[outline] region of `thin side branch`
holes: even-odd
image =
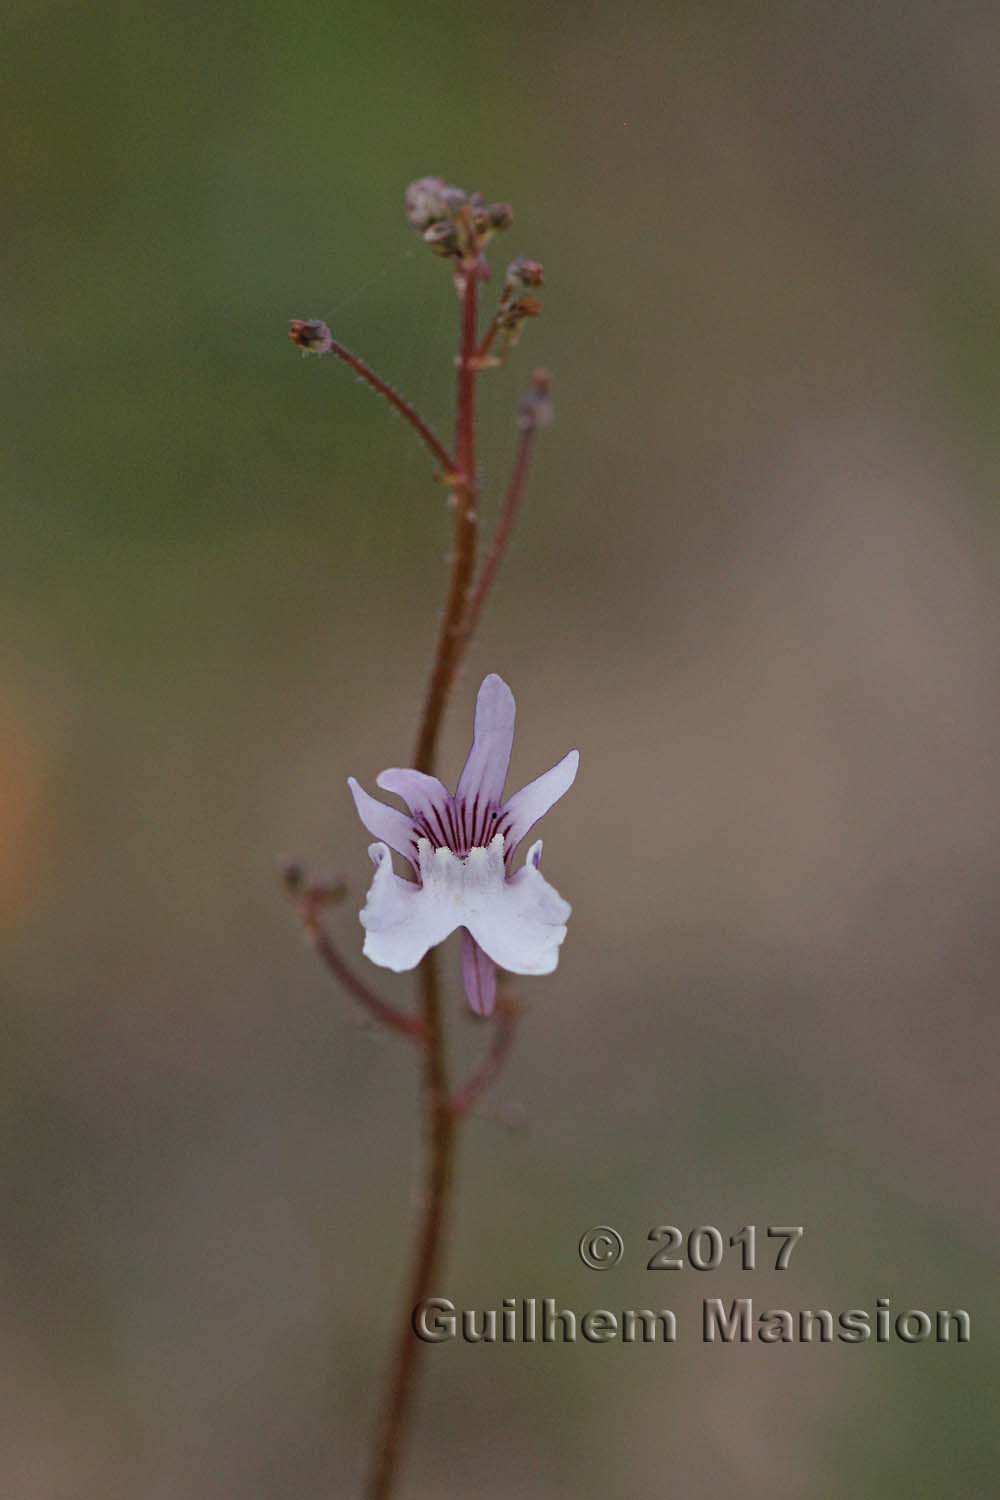
[[[418,1018],[409,1016],[391,1006],[365,985],[346,964],[333,943],[327,930],[319,920],[304,922],[307,936],[327,968],[341,984],[362,1006],[374,1020],[385,1027],[411,1039],[423,1041],[426,1034],[424,1025]]]
[[[549,394],[550,379],[547,372],[538,369],[533,375],[531,388],[521,404],[519,415],[519,436],[513,469],[495,532],[470,599],[463,630],[462,650],[474,634],[508,547],[525,492],[537,433],[552,418]]]
[[[336,340],[331,338],[329,352],[335,355],[390,404],[412,427],[433,457],[439,467],[441,477],[450,482],[454,479],[456,468],[454,460],[438,437],[410,403],[360,359]]]
[[[384,1001],[358,977],[341,956],[322,920],[321,909],[338,901],[344,893],[344,885],[328,886],[308,882],[298,866],[290,865],[284,872],[285,886],[300,918],[306,937],[330,973],[375,1022],[414,1041],[425,1041],[427,1033],[425,1025],[419,1018],[407,1015]]]
[[[501,1072],[511,1052],[515,1038],[520,1011],[514,1002],[501,997],[497,1005],[490,1048],[478,1066],[452,1100],[451,1109],[457,1119],[467,1115]]]
[[[488,597],[507,550],[525,490],[535,439],[535,429],[531,427],[520,432],[513,471],[496,529],[470,601],[463,632],[465,640],[470,639],[478,626]]]

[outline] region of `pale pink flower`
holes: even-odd
[[[411,815],[373,799],[352,777],[348,782],[362,823],[379,840],[368,849],[377,870],[359,918],[366,932],[363,952],[372,962],[398,972],[415,968],[427,951],[461,927],[463,980],[470,1007],[479,1014],[490,1015],[495,1003],[497,966],[520,975],[553,972],[572,908],[540,874],[541,840],[530,846],[523,866],[511,874],[515,852],[529,830],[573,784],[580,758],[576,750],[505,801],[503,795],[514,735],[515,705],[511,690],[493,673],[484,679],[477,698],[473,744],[453,797],[438,778],[410,769],[389,769],[377,776],[377,786],[404,799]],[[403,880],[393,872],[390,850],[394,850],[409,863],[417,880]]]

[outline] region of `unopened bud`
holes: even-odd
[[[539,316],[542,312],[544,305],[541,299],[534,297],[522,297],[510,303],[498,313],[499,326],[503,329],[511,331],[518,329],[523,322],[527,319]]]
[[[328,354],[333,346],[333,337],[327,325],[319,320],[306,320],[294,319],[289,322],[288,338],[305,352],[320,355]]]
[[[486,211],[490,225],[495,231],[503,231],[510,228],[514,221],[513,209],[509,203],[496,203],[488,206]]]
[[[506,274],[506,283],[513,288],[537,288],[544,285],[544,274],[543,267],[540,262],[523,257],[517,257],[508,266]]]
[[[552,376],[547,369],[538,368],[533,371],[529,389],[519,404],[518,413],[518,425],[522,430],[535,429],[550,426],[554,419],[554,409],[551,393]]]
[[[487,205],[479,194],[475,194],[469,202],[473,213],[473,222],[476,233],[485,244],[495,233],[509,228],[513,223],[513,211],[509,204],[495,204]]]

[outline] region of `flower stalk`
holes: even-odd
[[[322,919],[323,910],[342,901],[347,893],[346,882],[327,883],[310,880],[301,866],[290,861],[283,868],[282,875],[287,893],[298,911],[306,937],[331,975],[359,1004],[370,1020],[412,1040],[426,1041],[426,1028],[420,1020],[405,1014],[387,1003],[350,968],[336,947]]]
[[[428,176],[410,184],[406,194],[406,217],[434,254],[451,261],[460,307],[453,450],[449,450],[413,405],[315,320],[292,320],[288,337],[307,353],[335,356],[390,404],[416,432],[449,489],[454,521],[450,578],[417,734],[412,771],[384,772],[378,783],[411,802],[411,819],[369,797],[352,779],[351,785],[361,817],[380,841],[370,851],[378,869],[361,919],[367,930],[365,954],[394,969],[417,967],[418,1012],[412,1017],[387,1004],[344,962],[323,920],[324,909],[342,896],[345,888],[309,882],[297,865],[286,869],[285,884],[309,940],[329,973],[376,1022],[417,1044],[420,1056],[424,1157],[422,1188],[404,1312],[397,1331],[365,1495],[367,1500],[389,1500],[395,1491],[423,1344],[411,1330],[410,1310],[435,1292],[451,1211],[457,1131],[509,1059],[520,1009],[502,992],[494,1010],[497,964],[469,932],[476,931],[505,967],[532,974],[553,969],[570,908],[538,873],[541,844],[533,845],[523,869],[511,875],[513,852],[526,831],[570,785],[576,770],[576,751],[503,804],[502,791],[513,732],[513,698],[502,679],[488,676],[479,692],[475,742],[454,798],[434,777],[441,730],[459,667],[495,582],[522,504],[537,432],[551,419],[548,374],[537,370],[519,410],[517,451],[495,534],[477,579],[478,508],[476,378],[501,360],[490,352],[499,341],[502,357],[518,341],[524,321],[542,311],[540,301],[519,294],[542,283],[542,267],[524,258],[512,262],[486,335],[479,334],[479,285],[489,277],[484,248],[513,222],[511,210]],[[463,975],[471,1005],[491,1020],[491,1040],[481,1062],[457,1092],[451,1090],[437,940],[420,926],[439,921],[441,934],[463,924]],[[388,844],[412,863],[416,884],[394,876]]]
[[[452,1191],[454,1152],[459,1117],[450,1104],[437,953],[429,951],[417,971],[424,1033],[422,1088],[426,1166],[419,1217],[405,1306],[398,1327],[390,1368],[389,1383],[376,1437],[372,1465],[366,1493],[367,1500],[389,1500],[397,1477],[409,1413],[411,1409],[418,1362],[423,1345],[413,1332],[409,1311],[430,1295],[442,1261]]]

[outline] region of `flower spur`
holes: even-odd
[[[519,974],[542,974],[554,971],[571,908],[540,873],[541,840],[530,846],[523,867],[511,874],[515,852],[531,828],[573,784],[580,758],[576,750],[505,801],[503,795],[514,735],[515,703],[508,685],[493,673],[484,679],[477,696],[473,743],[453,796],[437,777],[409,769],[387,769],[375,779],[380,789],[400,796],[410,809],[410,816],[369,796],[353,777],[348,782],[362,823],[377,840],[368,850],[377,869],[359,918],[365,930],[364,953],[372,962],[398,972],[415,968],[427,951],[461,927],[463,981],[470,1006],[477,1014],[490,1015],[495,1004],[497,967]],[[399,878],[393,871],[390,850],[396,851],[412,868],[416,881]]]

